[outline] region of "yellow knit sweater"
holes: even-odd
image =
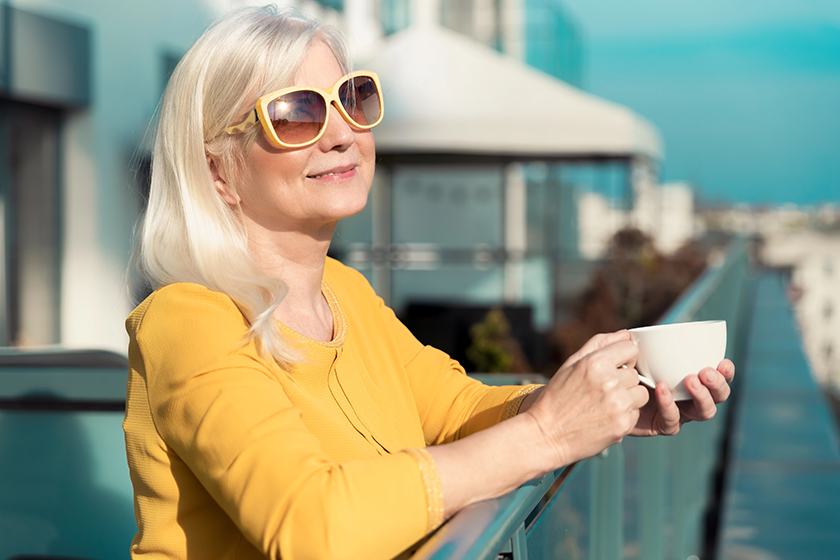
[[[516,413],[522,398],[532,387],[487,387],[467,377],[459,365],[442,352],[420,344],[381,301],[360,274],[328,258],[322,290],[333,312],[334,340],[328,343],[311,340],[282,325],[287,337],[301,349],[305,361],[287,371],[259,356],[253,343],[242,344],[249,324],[229,297],[195,284],[180,283],[161,288],[144,301],[128,318],[130,368],[124,429],[139,531],[132,544],[132,556],[165,559],[255,559],[346,558],[389,559],[400,554],[442,522],[442,495],[434,463],[423,447],[452,441],[490,426]]]

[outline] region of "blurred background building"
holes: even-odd
[[[801,338],[815,378],[821,385],[840,389],[840,287],[840,210],[835,203],[807,207],[787,205],[776,208],[746,207],[706,209],[699,218],[709,229],[727,231],[755,237],[761,240],[760,260],[765,266],[781,270],[788,280],[788,296],[795,309]]]

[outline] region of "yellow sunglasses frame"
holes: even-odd
[[[224,132],[231,135],[243,133],[254,127],[257,123],[261,124],[270,142],[277,147],[288,149],[304,147],[316,143],[322,136],[326,130],[329,122],[329,108],[332,104],[337,108],[342,117],[350,126],[362,130],[369,130],[380,123],[384,115],[384,105],[381,85],[377,73],[370,71],[359,71],[347,74],[341,78],[328,90],[323,90],[316,88],[299,86],[284,88],[261,96],[257,101],[254,109],[250,111],[245,120],[238,124],[227,128]],[[324,99],[327,109],[324,122],[318,134],[311,140],[297,144],[285,143],[278,138],[268,114],[268,105],[283,95],[299,91],[315,92]],[[372,79],[378,92],[379,102],[379,117],[373,124],[363,125],[357,123],[349,116],[336,92],[340,86],[352,79],[359,77],[366,77]]]

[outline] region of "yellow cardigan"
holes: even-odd
[[[467,377],[459,365],[442,352],[419,343],[374,293],[362,275],[328,258],[322,290],[333,312],[334,340],[328,343],[309,339],[281,325],[286,336],[303,352],[304,362],[287,371],[259,356],[253,343],[242,344],[249,324],[229,297],[195,284],[173,284],[155,291],[128,318],[130,368],[124,426],[138,528],[131,550],[133,558],[204,559],[394,558],[442,522],[442,495],[434,463],[423,447],[453,441],[515,415],[523,397],[535,387],[487,387]]]

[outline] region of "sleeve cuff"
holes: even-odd
[[[504,421],[517,415],[522,403],[527,396],[534,391],[544,386],[540,384],[531,384],[523,387],[518,391],[512,395],[506,404],[500,421]]]
[[[426,499],[428,516],[427,533],[432,531],[439,527],[444,520],[443,493],[437,469],[434,461],[428,451],[422,448],[409,448],[405,450],[417,463],[426,492]]]

